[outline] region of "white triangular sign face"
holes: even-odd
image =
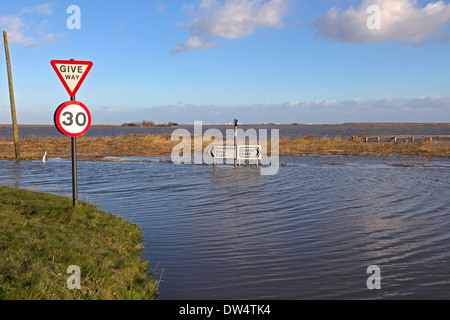
[[[70,97],[74,97],[93,65],[93,63],[89,61],[75,61],[71,60],[67,61],[61,60],[52,60],[51,64],[70,96]]]

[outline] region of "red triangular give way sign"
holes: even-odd
[[[74,97],[91,69],[93,65],[93,62],[87,61],[61,60],[52,60],[51,64],[70,96],[70,97]]]

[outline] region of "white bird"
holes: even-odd
[[[43,160],[42,160],[45,164],[46,161],[47,151],[46,151],[43,157]]]

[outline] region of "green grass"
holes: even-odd
[[[141,230],[135,225],[129,223],[122,219],[98,210],[95,206],[81,202],[77,208],[73,208],[71,199],[63,197],[7,187],[0,187],[0,299],[12,300],[134,300],[153,299],[157,294],[157,286],[159,282],[154,280],[149,270],[147,261],[141,259],[142,247],[141,243],[142,239]],[[71,274],[66,274],[67,268],[72,265],[79,266],[81,271],[81,290],[71,290],[67,289],[67,281]]]

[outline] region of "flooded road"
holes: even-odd
[[[443,158],[432,161],[421,157],[397,157],[298,156],[280,158],[283,165],[275,176],[262,176],[255,166],[236,169],[232,166],[176,165],[152,158],[131,162],[78,162],[79,197],[142,227],[144,236],[144,257],[157,272],[165,269],[160,287],[161,299],[344,299],[403,298],[450,299],[450,158]],[[48,163],[0,161],[0,184],[71,196],[71,161],[52,159]],[[381,271],[381,290],[369,290],[365,284],[369,276],[366,272],[369,265],[377,265]]]

